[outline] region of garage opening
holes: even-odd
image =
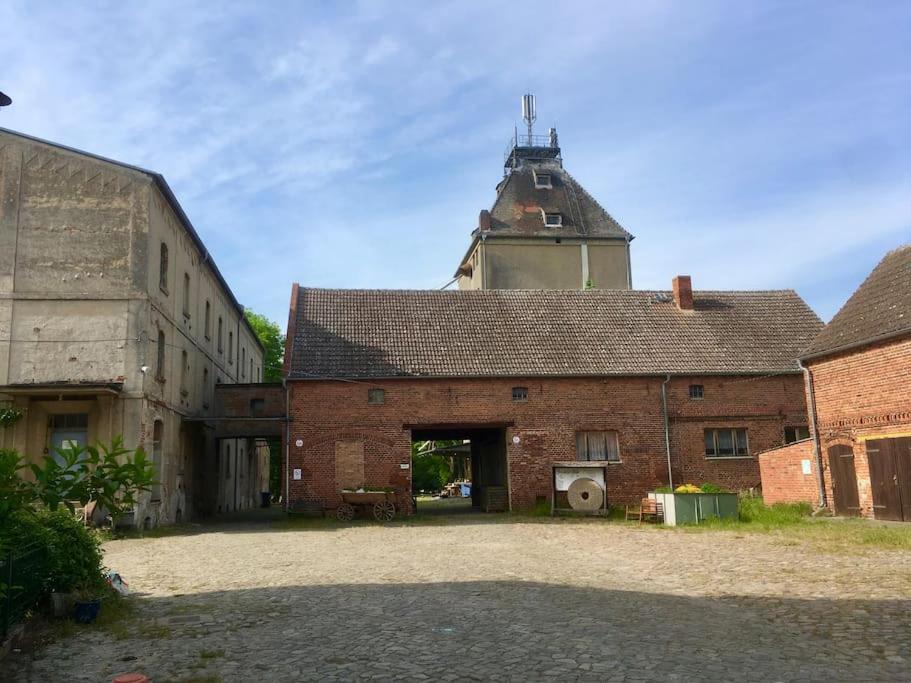
[[[506,458],[506,426],[419,426],[411,428],[412,452],[412,493],[418,514],[453,514],[477,512],[503,512],[509,510]]]

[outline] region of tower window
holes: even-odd
[[[692,399],[704,399],[704,387],[705,386],[701,385],[694,384],[689,386],[689,397]]]
[[[512,400],[516,402],[524,402],[528,400],[528,391],[527,387],[512,387]]]
[[[563,225],[562,220],[562,214],[558,213],[544,213],[544,223],[546,227],[560,227]]]
[[[552,184],[551,175],[548,173],[539,173],[535,172],[534,176],[536,189],[552,189]]]

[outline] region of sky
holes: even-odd
[[[537,94],[538,132],[557,126],[566,167],[632,235],[633,284],[639,289],[667,289],[674,274],[691,274],[695,289],[794,289],[827,321],[887,251],[911,240],[911,2],[714,2],[704,1],[428,2],[92,2],[68,3],[8,0],[0,5],[0,89],[15,101],[0,111],[1,126],[158,171],[165,176],[241,303],[285,325],[291,282],[313,287],[438,288],[449,282],[467,246],[480,210],[491,206],[523,92]]]

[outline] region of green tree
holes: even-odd
[[[265,350],[263,381],[268,382],[280,382],[282,378],[283,357],[285,344],[285,339],[278,324],[273,322],[264,316],[247,309],[245,313],[245,318],[254,331]]]

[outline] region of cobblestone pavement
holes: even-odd
[[[855,555],[821,553],[802,543],[770,535],[721,532],[696,533],[591,521],[473,523],[473,517],[442,525],[313,527],[288,531],[253,525],[210,527],[197,534],[110,542],[105,559],[138,590],[136,615],[125,632],[87,631],[6,663],[8,677],[17,681],[104,681],[123,671],[141,671],[156,681],[261,681],[378,679],[617,680],[911,680],[911,553],[877,550]]]

